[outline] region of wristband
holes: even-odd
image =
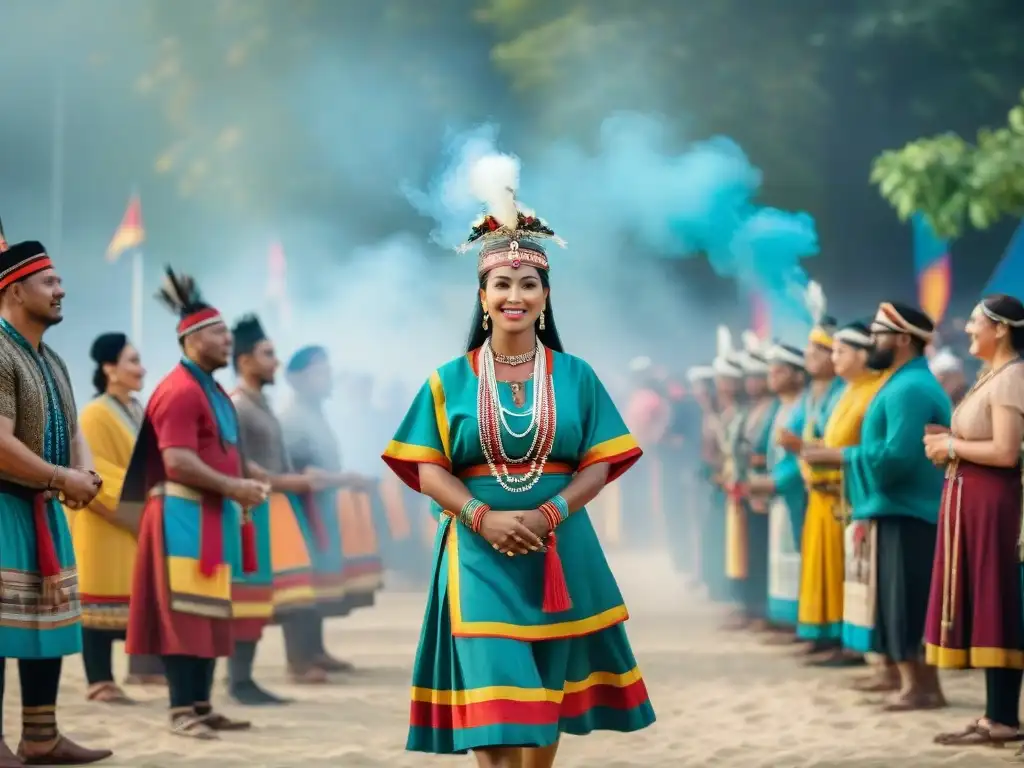
[[[950,436],[947,443],[948,449],[948,458],[951,462],[957,460],[957,456],[954,445],[954,438]]]
[[[567,519],[569,515],[569,510],[568,503],[561,495],[557,495],[539,506],[538,510],[546,517],[550,530],[554,530],[556,527]]]
[[[476,499],[469,499],[457,515],[459,521],[468,528],[474,532],[478,533],[485,514],[490,511],[490,507],[484,503]]]

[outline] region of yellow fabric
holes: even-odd
[[[844,549],[845,524],[840,513],[842,476],[839,469],[818,469],[803,465],[809,491],[802,545],[802,566],[798,624],[840,628],[843,620],[843,601],[845,572]],[[833,409],[823,431],[822,445],[831,448],[843,448],[858,444],[864,415],[872,399],[887,379],[887,375],[871,373],[848,385]],[[804,440],[811,437],[805,433]],[[830,490],[821,490],[826,485]]]
[[[124,597],[126,601],[130,593],[137,544],[135,538],[129,533],[107,521],[99,506],[109,510],[116,509],[136,437],[121,415],[114,412],[114,405],[104,398],[97,398],[82,408],[79,417],[79,428],[92,453],[96,469],[103,479],[102,488],[91,507],[74,512],[68,511],[78,569],[79,587],[82,597]]]

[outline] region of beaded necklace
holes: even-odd
[[[513,431],[507,423],[500,400],[494,367],[495,357],[488,338],[480,349],[478,363],[479,373],[477,399],[478,430],[481,448],[491,473],[503,489],[509,492],[525,492],[534,487],[541,477],[553,446],[557,419],[553,381],[547,366],[546,350],[538,340],[535,352],[533,378],[535,385],[534,401],[531,409],[529,425],[521,432]],[[512,437],[523,438],[533,432],[533,438],[526,454],[518,458],[508,457],[501,438],[503,430]],[[525,474],[512,474],[507,465],[528,464],[529,468]]]

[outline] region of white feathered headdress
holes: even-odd
[[[812,318],[813,324],[820,324],[826,316],[827,308],[827,300],[821,285],[814,280],[808,282],[805,292],[805,305]]]
[[[743,371],[732,344],[732,336],[727,326],[722,325],[717,328],[716,341],[716,349],[717,353],[712,365],[717,375],[732,378],[742,377]]]
[[[501,264],[509,264],[517,268],[522,263],[546,270],[549,266],[546,253],[539,242],[548,238],[564,248],[566,244],[535,212],[521,207],[515,198],[519,183],[520,164],[518,158],[510,155],[492,152],[477,157],[470,165],[467,174],[469,192],[485,206],[485,213],[473,222],[470,234],[465,242],[456,249],[462,253],[477,245],[482,246],[478,267],[481,274]]]
[[[767,354],[759,337],[752,330],[745,330],[741,335],[744,349],[741,358],[741,365],[746,373],[754,375],[762,375],[767,373],[768,367]]]

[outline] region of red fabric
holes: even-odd
[[[546,613],[559,613],[572,609],[572,603],[565,579],[562,563],[557,552],[557,538],[553,531],[547,538],[547,550],[545,554],[544,571],[544,586],[542,611]]]
[[[205,658],[227,657],[233,652],[233,639],[232,621],[176,612],[171,609],[169,580],[164,556],[163,511],[163,497],[154,497],[147,502],[141,519],[127,630],[126,651],[133,655],[184,655]]]
[[[180,320],[177,327],[177,331],[179,336],[186,334],[189,330],[200,324],[219,317],[220,313],[215,308],[206,308],[185,317]]]
[[[37,553],[41,577],[45,578],[60,575],[60,563],[58,558],[48,522],[47,503],[42,493],[34,495],[33,504],[33,516],[37,547]]]
[[[255,573],[258,569],[258,560],[256,550],[256,537],[255,526],[251,519],[246,518],[242,524],[241,529],[242,568],[244,573],[248,574]]]
[[[172,448],[180,448],[194,452],[209,467],[225,475],[241,478],[241,459],[236,447],[222,441],[212,407],[200,384],[184,366],[178,365],[158,386],[147,407],[147,419],[152,426],[156,441],[156,453]],[[218,565],[224,563],[224,551],[222,519],[223,497],[203,492],[200,553],[200,572],[207,576],[212,575]],[[168,473],[162,461],[152,460],[150,464],[146,485],[150,487],[165,480],[177,480]],[[243,538],[243,562],[248,558],[255,560],[254,540],[247,551]]]

